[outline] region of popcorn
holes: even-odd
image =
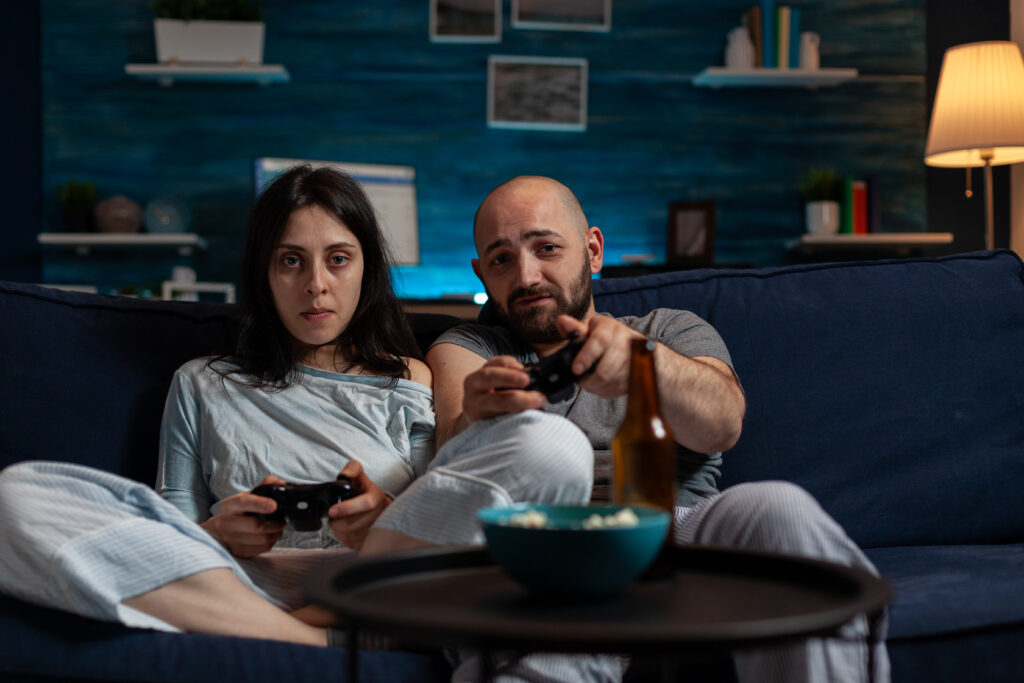
[[[583,529],[593,529],[617,527],[631,527],[635,526],[639,523],[639,519],[635,512],[630,508],[624,508],[612,515],[602,516],[595,513],[583,521]]]
[[[638,525],[639,519],[635,512],[630,508],[624,508],[613,514],[603,516],[596,513],[592,514],[582,522],[581,528],[585,530],[608,528],[633,527]],[[510,526],[528,528],[549,528],[547,515],[541,511],[533,510],[526,511],[512,514],[509,518],[501,523]]]
[[[507,523],[508,526],[531,528],[546,528],[548,525],[547,514],[536,510],[527,510],[523,512],[511,515]]]

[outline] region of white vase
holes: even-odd
[[[817,33],[811,32],[801,32],[799,60],[799,67],[802,69],[815,70],[819,68],[820,64],[820,56],[819,52],[820,42],[820,37]]]
[[[727,37],[727,46],[725,52],[725,66],[730,69],[750,69],[754,67],[755,63],[754,47],[746,27],[741,26],[731,30]]]
[[[264,22],[256,22],[159,19],[154,19],[154,26],[157,60],[162,63],[192,63],[196,62],[234,64],[261,64],[263,60]]]
[[[831,200],[807,202],[805,211],[807,232],[812,234],[825,235],[833,235],[838,233],[839,227],[839,203]]]

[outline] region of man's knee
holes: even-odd
[[[521,473],[524,485],[520,499],[550,502],[584,503],[589,500],[593,479],[593,450],[585,434],[575,425],[563,417],[537,411],[529,411],[506,418],[510,421],[506,426],[516,431],[516,470]]]
[[[815,556],[832,555],[827,549],[838,543],[845,544],[848,540],[838,525],[803,488],[788,482],[770,481],[742,484],[729,488],[721,494],[707,512],[697,535],[698,542]]]

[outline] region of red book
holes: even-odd
[[[867,185],[866,181],[862,180],[854,180],[852,184],[853,215],[852,218],[852,232],[855,234],[868,234],[868,208]]]

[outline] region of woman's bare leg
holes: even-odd
[[[124,600],[124,605],[155,617],[184,631],[201,633],[270,639],[312,645],[327,646],[326,630],[306,623],[274,605],[250,590],[228,568],[217,568],[196,573],[137,596]]]

